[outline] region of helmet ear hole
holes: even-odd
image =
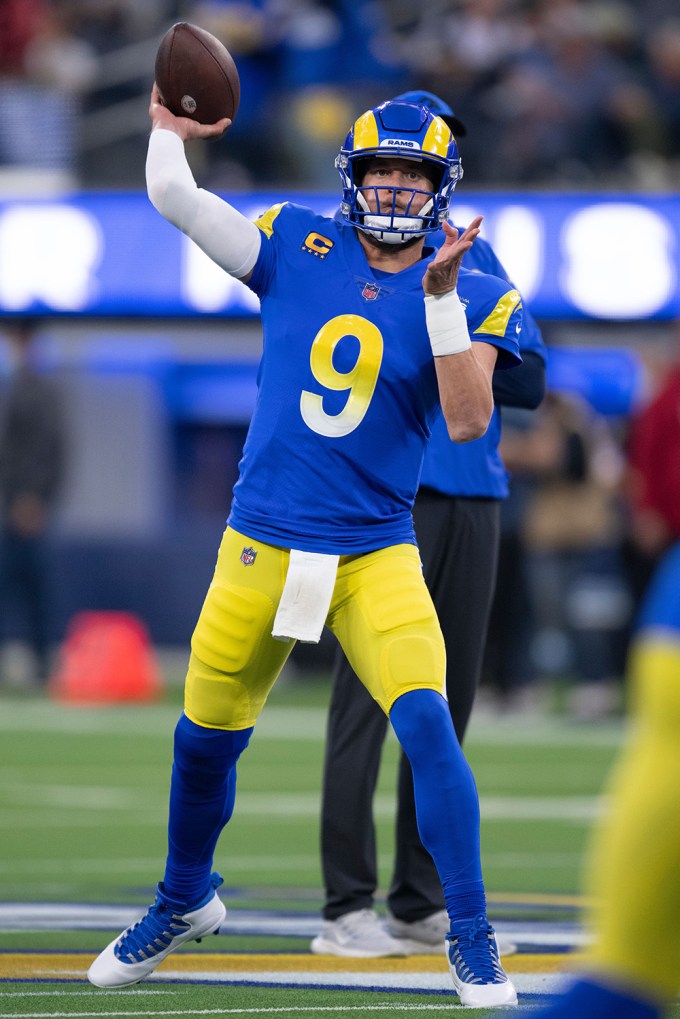
[[[354,182],[357,186],[361,186],[369,166],[370,160],[369,158],[365,158],[361,159],[354,159],[352,162],[352,174]]]

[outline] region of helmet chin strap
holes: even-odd
[[[423,216],[413,217],[389,215],[371,214],[364,216],[362,224],[357,224],[358,228],[386,244],[402,244],[416,237],[424,236],[429,231],[423,228]],[[370,211],[363,193],[357,192],[357,202],[366,214]],[[432,206],[431,198],[420,211],[426,215]]]

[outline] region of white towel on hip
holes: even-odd
[[[289,565],[283,591],[273,625],[272,635],[275,639],[283,641],[294,639],[309,643],[318,643],[329,611],[334,588],[339,560],[339,556],[291,549]]]

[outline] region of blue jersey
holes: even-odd
[[[367,552],[398,543],[415,543],[411,514],[425,449],[439,405],[437,381],[425,319],[422,279],[434,249],[412,267],[386,277],[373,274],[354,227],[288,203],[273,208],[256,222],[262,233],[260,252],[249,283],[262,302],[263,352],[258,375],[258,394],[240,466],[229,522],[234,529],[272,545],[339,554]],[[458,288],[471,336],[498,347],[498,363],[509,367],[519,362],[518,334],[521,328],[521,298],[516,290],[494,277],[461,271]]]
[[[657,631],[665,633],[669,639],[680,642],[680,541],[667,551],[657,567],[644,595],[635,623],[636,634],[644,637],[646,633]]]
[[[508,475],[498,449],[501,436],[501,412],[496,406],[486,435],[467,444],[451,443],[443,416],[439,414],[432,427],[432,435],[425,454],[421,479],[421,484],[450,496],[504,498],[508,497]],[[473,246],[464,256],[463,264],[467,269],[487,273],[506,280],[508,275],[487,241],[477,238]],[[546,360],[546,351],[538,325],[524,307],[519,351],[533,351]],[[460,233],[464,228],[458,227]]]

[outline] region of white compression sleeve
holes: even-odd
[[[161,214],[195,242],[209,257],[228,273],[237,278],[245,277],[254,267],[260,249],[261,235],[258,228],[230,205],[212,193],[198,188],[186,159],[183,142],[177,134],[165,129],[157,129],[151,132],[146,163],[147,192],[152,203]]]

